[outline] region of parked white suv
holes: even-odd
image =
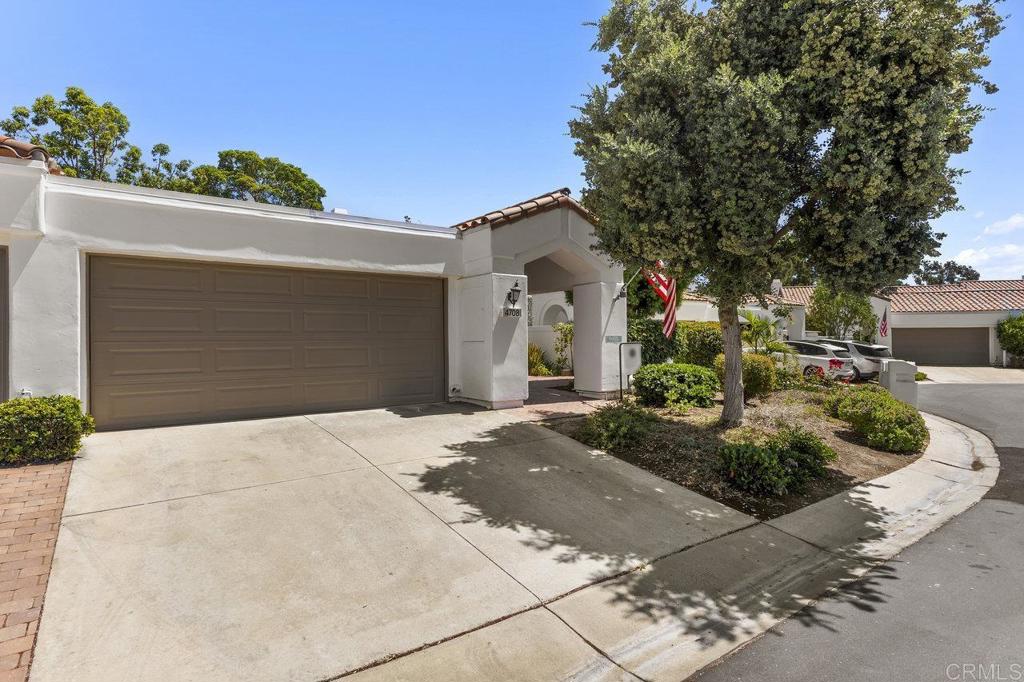
[[[848,381],[854,377],[854,363],[849,353],[840,347],[826,343],[802,341],[785,341],[794,350],[800,369],[805,376],[828,376],[836,379]]]
[[[878,375],[881,370],[881,359],[892,357],[889,348],[883,345],[879,345],[850,340],[841,340],[826,338],[819,338],[818,341],[839,347],[847,351],[853,360],[854,380],[860,380],[872,378]]]

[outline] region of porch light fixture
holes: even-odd
[[[519,285],[518,281],[517,279],[507,294],[507,301],[511,307],[515,307],[517,304],[521,294],[522,290]]]

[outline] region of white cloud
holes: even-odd
[[[994,222],[984,228],[982,235],[995,235],[1006,234],[1024,228],[1024,213],[1016,213],[1006,219]]]
[[[1017,279],[1024,276],[1024,244],[1007,243],[995,246],[988,246],[977,249],[971,248],[965,249],[955,256],[955,260],[960,263],[973,266],[981,272],[983,279]]]

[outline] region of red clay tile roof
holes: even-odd
[[[45,162],[50,173],[58,176],[62,172],[58,164],[54,161],[43,147],[7,136],[0,135],[0,157],[16,158],[24,160],[36,160]]]
[[[780,299],[783,303],[799,305],[809,307],[814,289],[814,286],[797,285],[799,286],[783,286]]]
[[[891,310],[895,312],[910,313],[933,312],[980,312],[1024,309],[1024,280],[979,280],[946,285],[900,286],[896,287],[891,295]]]
[[[595,222],[596,218],[572,197],[568,188],[562,188],[518,203],[511,206],[464,221],[453,226],[458,229],[463,230],[484,225],[489,225],[493,228],[520,220],[536,214],[564,207],[575,211],[590,222]]]

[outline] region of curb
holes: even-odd
[[[958,423],[923,413],[931,435],[929,446],[919,459],[905,467],[778,518],[762,522],[651,563],[638,572],[589,587],[547,605],[550,609],[609,660],[642,680],[681,680],[724,658],[791,616],[816,624],[823,616],[806,611],[807,607],[854,582],[977,503],[995,483],[1000,465],[992,443],[983,435]]]

